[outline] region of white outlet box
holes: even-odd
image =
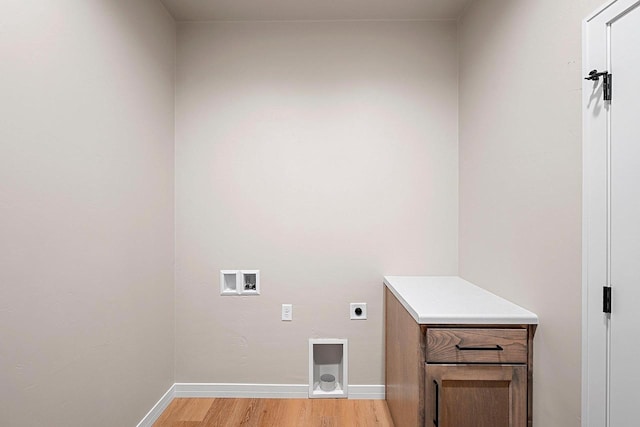
[[[281,320],[284,321],[292,321],[292,304],[282,304],[282,309]]]
[[[238,270],[220,270],[220,291],[221,295],[225,296],[234,295],[238,295],[239,291],[238,276]]]
[[[350,319],[353,320],[366,320],[367,318],[367,303],[350,303]]]
[[[239,277],[240,281],[239,285],[240,295],[260,295],[260,270],[241,270],[239,273]]]
[[[224,296],[243,295],[260,295],[260,270],[220,270],[220,294]]]

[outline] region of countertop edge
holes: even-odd
[[[471,316],[466,316],[458,314],[453,314],[450,316],[440,316],[436,317],[426,316],[419,316],[412,306],[403,297],[388,280],[387,277],[400,277],[398,276],[384,276],[383,283],[411,315],[414,320],[419,324],[434,324],[445,325],[449,324],[472,325],[480,324],[503,325],[513,325],[517,324],[536,325],[540,323],[537,315],[522,307],[488,291],[486,289],[479,287],[480,289],[521,308],[531,314],[531,316],[504,316],[496,315],[483,317]],[[452,277],[450,276],[431,276],[434,277]],[[477,287],[478,286],[468,282]]]
[[[384,284],[390,291],[398,300],[402,305],[411,315],[416,322],[420,324],[421,323],[419,317],[417,313],[411,306],[389,282],[386,276],[384,278]]]

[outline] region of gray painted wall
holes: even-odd
[[[406,22],[181,24],[179,28],[176,113],[176,317],[174,346],[173,230],[175,26],[170,16],[154,1],[9,2],[0,21],[0,115],[0,339],[0,397],[2,421],[14,425],[134,425],[174,381],[306,383],[308,337],[338,336],[351,339],[351,384],[382,384],[382,274],[457,274],[462,276],[538,313],[541,319],[535,354],[535,425],[578,426],[580,397],[580,132],[580,20],[601,3],[597,0],[543,1],[476,0],[456,24]],[[218,270],[228,268],[260,268],[264,293],[259,297],[219,297]],[[348,321],[348,302],[369,302],[369,321]],[[294,303],[294,322],[280,322],[280,303]],[[460,153],[458,149],[458,47],[460,66]],[[553,79],[539,70],[554,70]]]
[[[540,1],[479,0],[472,3],[459,23],[460,53],[460,275],[537,313],[541,321],[535,340],[534,369],[534,424],[538,426],[580,426],[581,364],[581,87],[581,20],[601,4],[602,0]]]
[[[134,426],[173,383],[173,246],[174,215],[173,174],[175,23],[158,1],[62,0],[4,1],[0,29],[0,242],[0,424],[8,426]]]
[[[176,382],[308,383],[308,338],[349,338],[350,384],[383,384],[382,276],[393,274],[455,274],[457,270],[457,59],[455,22],[258,22],[178,24],[176,123]],[[220,269],[260,269],[262,292],[260,297],[220,297],[218,279]],[[368,302],[368,321],[349,321],[349,302]],[[280,321],[281,303],[293,303],[293,322]]]

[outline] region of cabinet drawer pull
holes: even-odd
[[[433,421],[435,427],[438,427],[439,423],[439,386],[436,380],[432,381],[435,385],[435,417]]]
[[[499,346],[501,345],[497,345],[490,347],[462,347],[458,345],[454,346],[460,351],[503,351],[503,347]]]

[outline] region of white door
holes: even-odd
[[[617,0],[604,7],[585,21],[583,70],[587,73],[594,69],[611,74],[611,101],[604,101],[604,74],[597,80],[586,80],[584,90],[584,190],[583,291],[584,320],[583,349],[583,427],[628,427],[640,425],[638,409],[640,405],[640,293],[640,0]],[[603,312],[603,286],[611,286],[612,303],[610,315]]]

